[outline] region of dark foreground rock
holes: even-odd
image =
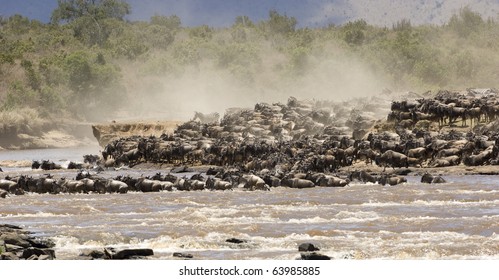
[[[93,250],[92,251],[86,252],[84,252],[79,255],[80,259],[93,260],[104,259],[108,259],[108,258],[104,252],[105,251]]]
[[[54,250],[52,249],[55,245],[53,241],[49,239],[34,237],[32,233],[14,225],[2,224],[4,225],[0,225],[0,260],[16,260],[20,259],[33,260],[52,260],[56,258]]]
[[[115,250],[117,249],[109,247],[104,249],[104,252],[108,259],[122,260],[127,259],[140,259],[145,257],[154,255],[154,253],[152,249],[145,248],[131,249]]]
[[[301,260],[331,260],[331,257],[317,253],[313,252],[314,253],[302,253],[300,259]]]
[[[192,259],[194,255],[186,253],[175,252],[174,254],[173,252],[173,257],[181,258],[186,259]]]
[[[246,243],[249,241],[245,240],[236,238],[230,238],[226,240],[226,242],[230,243],[239,244]]]
[[[321,249],[315,245],[311,243],[303,243],[299,245],[298,250],[302,252],[302,251],[305,252],[318,251]]]

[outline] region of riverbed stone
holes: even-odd
[[[18,260],[20,259],[15,253],[11,252],[5,252],[1,254],[0,255],[0,260]]]
[[[29,257],[25,259],[27,260],[38,260],[38,256],[36,255],[32,255]]]
[[[5,245],[6,252],[22,252],[24,249],[25,248],[20,246],[9,244],[5,244],[4,247]]]
[[[154,254],[153,250],[148,248],[128,249],[116,250],[115,248],[109,247],[104,249],[104,251],[105,255],[111,259],[121,259],[119,260],[128,259],[135,259],[139,257],[145,257],[154,255]]]
[[[89,252],[85,252],[79,255],[83,257],[88,257],[90,259],[104,259],[108,258],[105,253],[104,251],[97,250],[93,250]]]
[[[43,249],[39,248],[29,247],[23,251],[22,258],[28,259],[34,255],[35,255],[38,257],[42,255],[47,255],[51,258],[49,259],[55,259],[55,253],[53,249]]]
[[[173,255],[173,257],[188,259],[192,259],[194,255],[186,253],[174,252]]]
[[[52,260],[53,258],[51,256],[47,255],[40,255],[39,257],[38,255],[38,260]]]
[[[318,251],[321,249],[315,245],[311,243],[303,243],[299,245],[298,250],[301,251],[306,251],[304,252],[311,251]]]
[[[43,238],[31,238],[27,240],[31,245],[31,247],[40,248],[52,248],[56,245],[52,240]]]
[[[331,260],[331,257],[321,254],[314,252],[312,253],[302,253],[300,259],[301,260]]]
[[[224,240],[229,243],[240,244],[249,242],[247,240],[235,238],[231,238]]]
[[[19,246],[25,248],[29,247],[31,244],[27,241],[28,237],[27,236],[23,234],[18,234],[9,232],[0,235],[0,239],[2,240],[7,244]]]

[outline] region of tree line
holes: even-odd
[[[58,0],[58,6],[52,13],[50,23],[44,23],[18,15],[0,18],[0,111],[7,111],[22,108],[35,108],[43,116],[63,115],[73,118],[86,118],[96,110],[104,111],[111,106],[117,109],[139,93],[125,77],[135,77],[146,90],[154,91],[158,77],[175,79],[206,64],[246,87],[255,87],[270,76],[284,84],[304,78],[322,62],[342,57],[353,57],[382,78],[392,90],[428,90],[442,88],[492,87],[497,85],[499,58],[499,24],[492,19],[486,19],[466,6],[455,14],[444,25],[427,25],[413,26],[409,20],[402,20],[389,27],[373,26],[362,20],[316,28],[297,28],[297,18],[271,10],[267,19],[255,22],[245,15],[236,17],[231,27],[214,28],[207,25],[186,27],[178,16],[153,15],[149,21],[128,21],[125,17],[131,13],[131,6],[124,0]]]

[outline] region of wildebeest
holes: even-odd
[[[127,165],[135,164],[141,159],[142,155],[138,148],[134,148],[136,149],[132,149],[122,154],[117,158],[115,160],[116,163],[119,164],[129,164]]]
[[[206,188],[212,190],[228,190],[232,189],[232,184],[229,182],[218,178],[209,177],[206,181]]]
[[[173,183],[166,181],[152,180],[145,178],[141,177],[143,178],[139,178],[135,184],[135,189],[144,192],[158,192],[162,190],[166,190],[171,191],[173,186]]]
[[[243,188],[250,190],[270,190],[269,186],[267,185],[263,179],[258,176],[250,174],[246,175],[243,175],[239,177],[239,184],[243,186]]]
[[[356,180],[359,181],[366,183],[368,182],[372,183],[376,183],[378,179],[374,176],[371,175],[365,171],[353,171],[349,176],[349,180],[352,181]]]
[[[433,176],[427,172],[422,176],[421,181],[423,183],[433,184],[440,183],[445,183],[446,181],[440,176]]]
[[[388,184],[392,186],[407,182],[407,180],[405,177],[394,175],[382,174],[380,177],[379,182],[381,185],[385,185]]]
[[[12,194],[20,195],[24,194],[24,190],[19,186],[19,184],[13,181],[4,179],[0,179],[0,189],[2,189]]]
[[[485,163],[493,157],[493,146],[491,146],[488,148],[476,155],[465,156],[463,159],[463,163],[468,166],[477,166],[485,164]]]
[[[108,179],[105,184],[105,186],[106,192],[113,193],[120,193],[122,194],[127,193],[129,188],[127,184],[123,182],[116,180],[112,179]]]
[[[43,160],[40,166],[42,170],[49,170],[62,169],[62,166],[53,162],[49,160]]]
[[[31,168],[34,169],[36,169],[40,168],[41,164],[39,161],[35,160],[32,162],[32,164]]]
[[[455,166],[460,164],[461,159],[459,156],[455,155],[453,156],[452,156],[441,158],[437,158],[431,161],[429,165],[431,167],[442,167]]]
[[[393,168],[398,167],[409,167],[408,160],[407,156],[401,153],[393,151],[394,150],[388,150],[381,155],[377,157],[376,157],[375,161],[378,166],[383,166],[385,171],[387,166],[389,166]]]
[[[281,181],[281,185],[285,187],[296,188],[300,188],[298,189],[305,188],[311,188],[315,187],[315,184],[311,181],[306,179],[294,178],[286,178]]]
[[[70,180],[63,178],[61,178],[61,179],[57,181],[57,185],[59,185],[64,192],[75,193],[82,193],[84,190],[84,183],[78,180]]]
[[[54,179],[49,175],[45,176],[47,177],[40,178],[37,180],[36,187],[36,192],[39,193],[59,193],[60,191],[59,187],[57,184],[56,180]]]
[[[327,175],[323,175],[318,181],[318,185],[324,187],[343,187],[349,184],[349,180],[342,179],[335,176]]]
[[[184,189],[190,191],[201,190],[205,189],[206,184],[204,181],[193,179],[186,179],[184,183]]]
[[[199,120],[202,124],[217,123],[218,123],[220,116],[221,115],[217,112],[206,114],[196,111],[195,110],[195,114],[192,120],[191,121]]]
[[[93,165],[97,164],[98,160],[99,162],[100,157],[98,155],[94,155],[88,154],[83,156],[84,160],[84,163],[87,163]],[[106,156],[105,160],[107,158]]]

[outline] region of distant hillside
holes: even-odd
[[[339,100],[356,97],[377,95],[386,90],[423,92],[440,88],[457,89],[472,87],[485,88],[496,87],[499,79],[499,24],[468,8],[461,9],[444,24],[413,26],[409,20],[400,20],[390,28],[371,25],[362,19],[340,25],[317,28],[299,28],[299,21],[293,16],[274,10],[267,11],[267,18],[257,21],[245,16],[235,17],[230,27],[216,28],[206,25],[185,28],[182,17],[172,16],[153,16],[147,21],[127,22],[126,18],[131,16],[132,6],[122,1],[110,1],[118,6],[111,9],[99,4],[107,1],[96,1],[94,6],[59,7],[53,11],[53,24],[47,24],[18,15],[0,19],[0,110],[12,119],[30,122],[31,118],[11,116],[25,111],[42,119],[75,119],[89,121],[101,121],[140,118],[151,119],[187,120],[192,117],[194,111],[223,113],[226,108],[252,106],[258,102],[283,102],[291,95],[301,99]]]

